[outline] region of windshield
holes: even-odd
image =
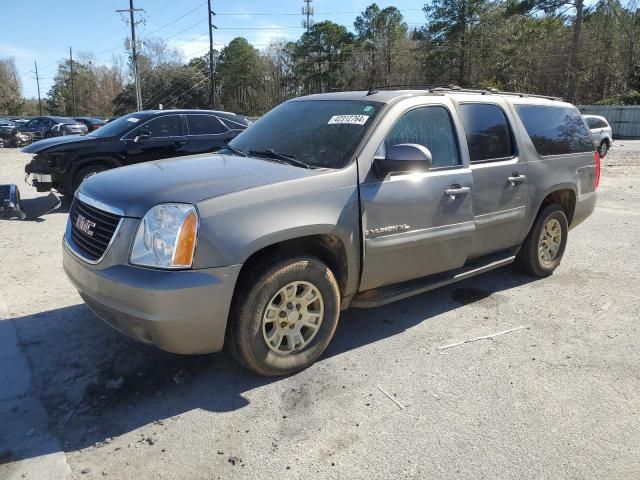
[[[97,137],[101,138],[115,136],[119,136],[125,133],[131,128],[146,120],[146,116],[134,113],[126,115],[106,124],[100,128],[89,133],[88,136]]]
[[[334,100],[310,100],[308,101],[295,101],[284,103],[272,110],[228,144],[235,149],[245,152],[264,152],[271,151],[300,160],[312,167],[341,168],[347,164],[364,135],[383,105],[377,102]]]

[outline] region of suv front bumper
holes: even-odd
[[[223,347],[227,320],[234,289],[241,265],[198,270],[168,271],[143,268],[126,265],[112,265],[102,268],[98,265],[90,265],[77,257],[63,241],[63,264],[65,272],[89,307],[104,321],[117,330],[135,339],[173,353],[188,354],[200,354],[220,351]]]

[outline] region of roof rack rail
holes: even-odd
[[[558,101],[562,101],[562,98],[554,96],[515,92],[503,91],[492,88],[464,88],[456,85],[448,84],[430,84],[426,85],[395,85],[376,87],[375,91],[384,90],[407,89],[414,89],[427,90],[433,92],[478,93],[476,94],[489,95],[493,94],[518,96],[522,98],[530,97],[535,98],[541,98]]]

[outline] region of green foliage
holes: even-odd
[[[348,84],[346,80],[349,75],[348,71],[345,67],[352,53],[354,44],[354,36],[343,26],[327,20],[316,24],[307,32],[302,35],[301,39],[291,45],[291,54],[293,58],[293,72],[304,92],[310,93],[315,92],[325,92],[345,88]]]

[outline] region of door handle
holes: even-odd
[[[471,189],[470,187],[455,185],[451,185],[451,187],[445,190],[445,195],[447,195],[455,199],[457,197],[465,195],[469,193]]]
[[[508,177],[508,181],[513,185],[524,183],[526,179],[526,175],[515,174],[513,175]]]
[[[183,140],[184,141],[178,141],[174,142],[174,145],[177,146],[182,146],[186,145],[187,142]]]

